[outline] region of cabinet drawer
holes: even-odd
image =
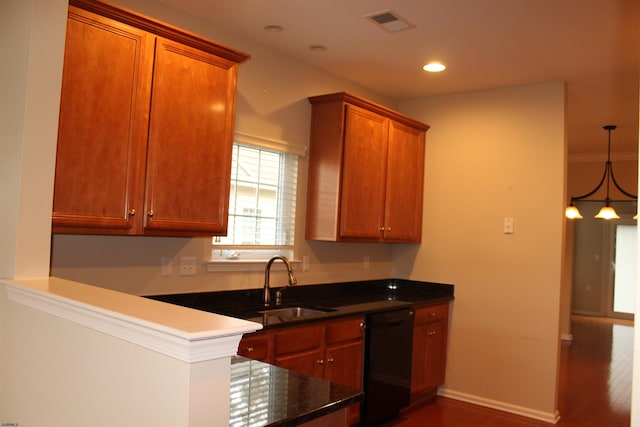
[[[443,303],[434,305],[419,307],[415,310],[415,317],[414,324],[416,325],[425,324],[434,321],[442,320],[448,318],[449,308],[449,303]]]
[[[271,334],[265,333],[253,333],[244,335],[240,342],[237,353],[238,355],[252,359],[267,362],[271,362],[271,341],[270,343]]]
[[[330,322],[326,324],[326,343],[329,345],[345,341],[360,339],[363,337],[364,318],[360,317],[343,320],[339,320],[334,322]]]
[[[302,352],[317,349],[323,347],[324,339],[323,333],[325,327],[321,324],[297,327],[292,327],[279,331],[275,335],[275,355],[279,356],[291,353]]]

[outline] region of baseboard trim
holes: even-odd
[[[479,396],[468,394],[445,388],[439,388],[438,395],[449,398],[489,408],[518,415],[525,417],[543,421],[548,423],[555,424],[560,420],[559,412],[551,413],[544,412],[520,406],[485,398]]]

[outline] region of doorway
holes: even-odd
[[[594,218],[602,203],[596,203],[588,201],[581,201],[577,205],[585,218],[575,222],[574,278],[572,289],[572,313],[586,315],[615,317],[633,320],[635,294],[636,272],[636,234],[637,224],[632,218],[636,211],[636,201],[621,201],[612,203],[622,219],[609,221]]]
[[[609,272],[607,293],[610,299],[607,305],[609,309],[608,316],[633,320],[635,309],[636,281],[637,267],[636,263],[637,257],[637,222],[630,220],[623,220],[610,224],[609,243],[614,252],[609,255]]]

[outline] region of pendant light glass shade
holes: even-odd
[[[620,219],[620,217],[616,212],[613,207],[606,205],[605,206],[601,208],[599,212],[595,215],[595,218],[604,219]]]
[[[570,219],[582,219],[583,217],[576,206],[572,204],[566,208],[565,212],[565,216]]]

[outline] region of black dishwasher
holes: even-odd
[[[410,403],[410,395],[413,331],[414,311],[410,307],[396,310],[374,313],[366,316],[366,328],[364,376],[364,383],[365,399],[361,408],[361,423],[365,426],[375,425],[398,415],[400,410]]]

